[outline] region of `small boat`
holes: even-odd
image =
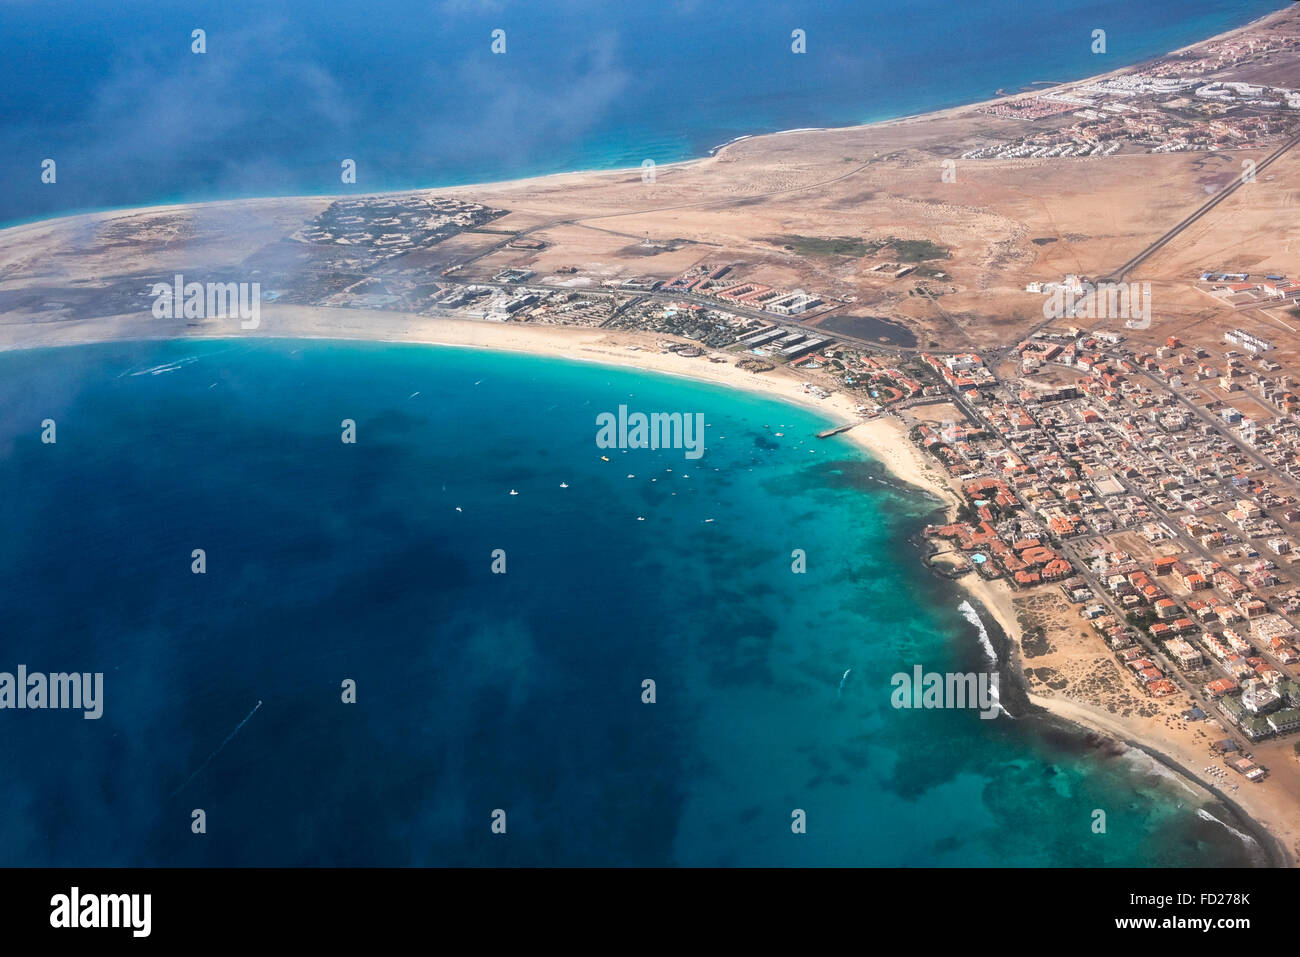
[[[511,489],[508,495],[515,496],[519,494],[516,490]]]
[[[601,460],[607,462],[611,461],[610,460],[607,456],[601,456]]]
[[[561,482],[560,485],[561,488],[569,488],[568,483],[564,482]]]

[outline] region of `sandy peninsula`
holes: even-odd
[[[707,261],[741,262],[767,285],[820,290],[842,305],[826,316],[889,315],[915,333],[914,348],[947,352],[1007,349],[1041,320],[1036,300],[1026,307],[1025,282],[1072,272],[1100,275],[1202,204],[1209,188],[1236,174],[1237,157],[1189,153],[1127,154],[1071,160],[997,159],[959,165],[955,183],[940,177],[941,162],[982,144],[1022,134],[1021,122],[980,111],[1004,99],[847,129],[797,131],[745,138],[704,158],[662,167],[651,185],[635,170],[574,173],[436,191],[504,211],[503,217],[416,253],[415,273],[489,281],[502,270],[520,268],[579,289],[612,289],[643,274],[665,279]],[[620,366],[742,389],[816,410],[897,477],[955,513],[963,501],[952,479],[907,437],[922,419],[911,409],[864,418],[861,395],[830,387],[816,374],[782,365],[756,374],[738,366],[736,353],[706,348],[691,357],[669,349],[687,342],[667,335],[591,325],[471,320],[400,310],[266,302],[258,329],[242,330],[232,321],[159,320],[138,302],[149,281],[177,273],[246,270],[268,251],[298,253],[285,240],[332,205],[334,196],[207,203],[71,216],[0,230],[0,350],[145,339],[264,337],[389,341],[480,348]],[[956,580],[997,622],[1012,647],[1008,664],[1024,675],[1033,705],[1133,746],[1266,827],[1275,857],[1290,863],[1300,857],[1300,764],[1284,739],[1254,749],[1274,777],[1268,786],[1241,784],[1207,771],[1207,731],[1180,719],[1185,697],[1138,702],[1111,657],[1049,586],[1019,591],[970,571]],[[1178,282],[1198,258],[1222,254],[1226,226],[1235,242],[1275,249],[1278,193],[1259,188],[1207,219],[1186,244],[1160,253],[1149,265],[1151,280],[1168,285],[1168,315],[1183,325],[1206,322],[1215,309]],[[942,288],[913,296],[874,260],[800,251],[809,237],[831,237],[855,244],[910,242],[943,245]],[[1288,9],[1214,40],[1266,26],[1300,33],[1300,18]],[[1293,151],[1269,169],[1280,183],[1300,179],[1300,160]],[[1286,206],[1300,202],[1300,192],[1287,188]],[[1283,267],[1262,255],[1259,270]],[[1300,356],[1300,339],[1283,351]]]

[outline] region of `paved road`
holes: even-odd
[[[1230,184],[1220,191],[1198,209],[1128,261],[1105,277],[1102,281],[1115,282],[1123,281],[1125,275],[1175,238],[1183,231],[1205,215],[1245,184],[1242,176],[1236,176]],[[1272,153],[1258,164],[1255,169],[1256,176],[1300,141],[1300,132],[1281,145]]]
[[[1123,264],[1104,277],[1098,282],[1120,282],[1130,272],[1230,196],[1243,185],[1243,179],[1239,176],[1233,179],[1231,183],[1188,216]],[[1256,166],[1255,171],[1257,175],[1300,142],[1300,132],[1286,141]],[[1063,317],[1047,318],[1028,329],[1018,342],[1030,337]],[[990,353],[990,359],[1003,360],[1015,349],[1013,344]]]
[[[1091,567],[1096,546],[1107,541],[1108,535],[1092,531],[1060,539],[1060,549],[1070,560],[1075,570],[1088,584],[1120,622],[1127,624],[1127,613],[1113,599],[1108,589]],[[1140,644],[1149,658],[1159,664],[1166,675],[1206,713],[1219,718],[1219,722],[1240,747],[1247,748],[1251,743],[1240,731],[1218,715],[1212,704],[1201,691],[1200,684],[1191,680],[1167,658],[1157,641],[1140,629],[1135,629]],[[1217,558],[1168,514],[1147,500],[1149,507],[1172,533],[1185,554],[1192,554],[1202,559],[1217,562]],[[978,411],[958,394],[951,399],[971,422],[980,424],[983,420]],[[1256,644],[1256,653],[1266,659],[1284,675],[1292,674],[1288,668],[1275,657],[1271,649]],[[1018,489],[1012,489],[1026,516],[1035,514],[1030,502],[1025,500]],[[1210,675],[1227,674],[1223,669],[1209,665]],[[1049,433],[1049,439],[1060,454],[1066,454]],[[1208,417],[1208,413],[1193,407],[1200,417]],[[1137,489],[1129,488],[1132,494],[1141,494]],[[1241,449],[1251,456],[1254,450]],[[1292,616],[1283,615],[1289,622]]]

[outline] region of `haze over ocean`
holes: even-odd
[[[815,413],[711,386],[587,364],[426,346],[240,340],[119,344],[0,353],[0,496],[21,506],[0,511],[5,670],[104,672],[103,717],[85,721],[77,711],[8,711],[0,752],[0,865],[247,864],[1140,865],[1245,864],[1259,851],[1198,812],[1196,796],[1145,757],[1117,756],[1033,718],[982,720],[974,710],[894,710],[890,676],[918,664],[937,672],[988,669],[977,629],[960,613],[961,592],[923,567],[909,541],[936,509],[843,439],[815,440]],[[677,450],[600,451],[595,416],[619,406],[704,413],[707,451],[695,462]],[[58,421],[58,444],[43,445],[31,422]],[[208,836],[189,834],[191,809],[207,812]],[[507,838],[488,830],[495,808],[508,812]],[[791,835],[791,809],[807,811],[808,834]],[[356,420],[357,445],[340,443],[342,419]],[[1108,811],[1107,834],[1092,834],[1092,809]],[[792,549],[807,552],[807,574],[790,573]],[[191,573],[192,549],[206,549],[207,574]],[[506,575],[490,573],[495,548],[507,552]],[[656,680],[657,702],[641,702],[643,679]],[[357,703],[342,704],[340,686],[355,679]]]
[[[925,569],[909,542],[936,509],[847,442],[812,438],[826,424],[812,412],[706,385],[584,364],[438,347],[235,339],[231,341],[123,343],[0,353],[0,496],[0,595],[6,616],[1,670],[105,672],[103,718],[56,710],[12,713],[0,749],[0,865],[551,864],[820,865],[1237,865],[1261,860],[1226,808],[1210,807],[1144,756],[1117,756],[1034,716],[984,721],[973,710],[895,711],[889,677],[916,664],[943,673],[989,668],[977,627],[959,609],[964,593]],[[0,3],[0,53],[11,66],[0,100],[0,224],[99,208],[241,197],[415,188],[685,159],[741,134],[869,121],[961,104],[1039,80],[1068,80],[1138,61],[1248,21],[1282,5],[1278,0],[1060,0],[790,2],[755,10],[743,0],[681,0],[659,4],[442,2],[413,18],[406,2],[155,3],[86,0],[53,31],[48,4]],[[705,413],[708,451],[696,462],[673,450],[600,454],[594,416],[619,407]],[[493,808],[509,811],[509,840],[495,839],[487,826]],[[58,444],[43,445],[33,423],[58,420]],[[209,814],[207,839],[188,832],[194,807]],[[1089,53],[1092,29],[1106,28],[1109,54]],[[338,181],[343,158],[358,161],[356,187]],[[807,810],[808,834],[791,835],[791,809]],[[808,574],[789,574],[793,548],[808,552]],[[342,419],[357,421],[358,445],[339,443]],[[808,54],[789,53],[793,28],[807,30]],[[43,158],[58,160],[57,184],[39,182]],[[490,54],[492,29],[507,30],[508,53]],[[189,53],[193,28],[207,30],[207,54]],[[509,573],[489,574],[495,548],[507,550]],[[206,549],[207,574],[191,574],[192,549]],[[357,681],[357,704],[340,703],[342,680]],[[1108,811],[1107,834],[1091,832],[1093,809]],[[657,703],[641,703],[643,679],[657,681]]]
[[[695,0],[626,4],[573,0],[533,3],[445,0],[414,14],[405,0],[350,3],[307,0],[154,3],[141,0],[84,0],[52,30],[48,4],[0,3],[0,57],[10,66],[0,100],[0,224],[90,209],[250,196],[365,192],[469,183],[578,169],[627,167],[692,158],[735,136],[810,126],[848,125],[963,104],[1035,81],[1075,79],[1152,57],[1284,7],[1280,0],[1057,0],[1049,5],[1003,0],[957,3],[946,0],[800,0],[759,6],[745,0]],[[357,185],[340,183],[340,162],[357,160]],[[806,30],[807,54],[790,53],[791,30]],[[207,30],[207,54],[190,53],[190,33]],[[1107,31],[1107,54],[1090,53],[1094,28]],[[490,53],[491,31],[506,30],[506,54]],[[42,184],[40,163],[56,159],[57,183]]]

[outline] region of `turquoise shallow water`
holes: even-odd
[[[826,424],[811,412],[699,384],[582,364],[446,348],[265,340],[120,344],[0,354],[0,589],[5,625],[0,669],[104,671],[105,717],[90,722],[71,712],[0,711],[0,864],[206,864],[1161,865],[1250,863],[1253,852],[1222,825],[1198,816],[1195,798],[1141,759],[1109,756],[1031,717],[985,721],[969,710],[894,710],[890,675],[913,668],[961,672],[987,667],[977,630],[958,610],[962,594],[924,570],[910,541],[934,508],[844,441],[812,438]],[[595,445],[595,415],[618,408],[704,413],[708,445],[697,462],[677,450],[604,451]],[[206,810],[208,834],[190,834],[192,809]],[[207,574],[191,574],[192,549],[206,549]],[[57,444],[40,443],[40,422],[57,421]],[[356,420],[357,444],[340,442],[342,419]],[[807,574],[791,573],[794,548],[807,552]],[[493,549],[506,550],[506,574],[491,574]],[[491,834],[493,810],[506,811],[507,834]],[[793,810],[807,813],[807,834],[791,833]],[[1091,833],[1096,808],[1107,811],[1107,834]],[[343,680],[357,682],[357,703],[341,702]],[[656,681],[656,703],[641,702],[645,678]]]

